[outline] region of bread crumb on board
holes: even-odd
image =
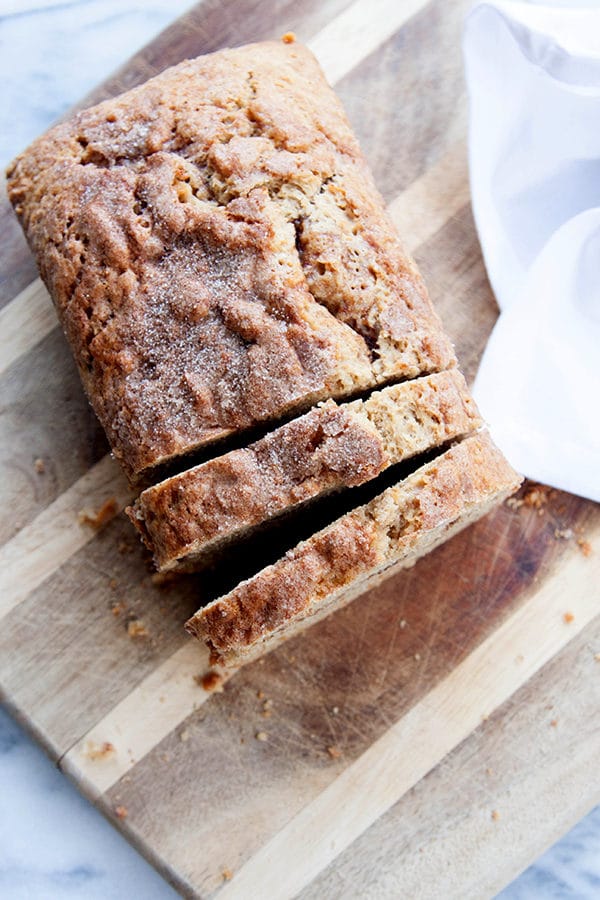
[[[566,624],[570,624],[574,621],[575,617],[573,613],[569,611],[568,611],[563,614],[563,620]]]
[[[558,719],[555,718],[550,721],[550,726],[554,728],[556,728],[558,725]]]
[[[224,881],[228,881],[232,879],[233,878],[233,874],[232,870],[228,868],[224,868],[222,871],[222,878]]]
[[[39,474],[44,474],[46,469],[44,460],[41,458],[36,458],[34,462],[34,467],[35,471]]]
[[[260,742],[267,742],[269,737],[268,733],[263,731],[258,731],[255,735],[256,740]]]
[[[101,761],[110,759],[116,754],[116,750],[113,744],[108,741],[103,742],[99,744],[92,741],[87,741],[84,748],[84,753],[85,757],[92,761]]]
[[[212,670],[208,672],[200,674],[194,676],[194,681],[207,692],[223,691],[223,676]]]
[[[525,506],[539,510],[548,503],[549,492],[551,489],[542,485],[533,485],[527,488],[523,496],[523,501]]]
[[[498,821],[500,818],[500,814],[498,810],[493,810],[491,814],[491,817],[493,821]]]
[[[549,495],[552,489],[543,485],[537,484],[527,485],[522,496],[510,497],[506,500],[506,504],[509,508],[517,510],[524,506],[536,510],[541,514],[544,506],[548,503]]]
[[[577,541],[578,546],[585,558],[589,557],[592,553],[592,547],[590,543],[586,540],[580,537]]]
[[[327,752],[331,759],[337,760],[343,756],[341,749],[336,746],[327,746]]]
[[[128,809],[124,806],[120,805],[115,808],[115,814],[118,818],[122,820],[128,817]]]
[[[599,652],[594,655],[594,659],[596,662],[600,662],[600,652]]]
[[[293,44],[296,40],[296,36],[294,32],[290,31],[283,34],[281,38],[282,42],[286,44]]]
[[[119,508],[116,498],[110,496],[96,511],[84,509],[79,512],[78,519],[80,524],[89,526],[95,530],[99,530],[118,514]]]
[[[149,637],[149,633],[143,621],[139,619],[132,619],[127,624],[127,633],[130,638],[135,639],[143,639]]]

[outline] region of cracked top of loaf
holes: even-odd
[[[232,433],[307,407],[328,396],[339,397],[394,379],[440,370],[454,364],[454,357],[414,265],[402,249],[341,106],[311,53],[300,45],[269,42],[219,52],[180,64],[121,96],[85,110],[39,139],[8,168],[8,190],[77,360],[84,386],[117,456],[131,476]]]

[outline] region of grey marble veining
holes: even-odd
[[[4,711],[0,709],[0,899],[5,900],[124,900],[129,897],[147,900],[169,900],[178,896],[151,867],[143,860],[96,810],[86,801]]]
[[[176,894],[75,789],[64,778],[6,713],[0,711],[0,900],[168,900]],[[0,0],[0,75],[3,87],[0,103],[0,164],[4,165],[63,112],[190,5],[189,0],[123,0],[22,0]],[[600,808],[595,810],[499,895],[502,900],[600,900]]]

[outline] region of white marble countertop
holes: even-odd
[[[5,900],[114,900],[137,898],[164,900],[177,895],[63,777],[11,718],[0,710],[0,899]],[[4,165],[63,112],[192,4],[187,0],[35,0],[0,0],[0,79],[4,86],[0,116],[0,164]],[[503,900],[538,900],[548,898],[595,900],[600,897],[600,808],[598,808],[500,894]]]

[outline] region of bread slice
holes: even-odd
[[[158,570],[197,570],[213,559],[226,543],[246,535],[250,530],[305,503],[339,489],[363,484],[394,464],[476,430],[482,423],[462,375],[455,368],[373,392],[368,398],[340,405],[331,400],[282,426],[246,448],[235,450],[188,470],[144,491],[127,513],[152,552]]]
[[[298,44],[267,42],[219,52],[178,65],[121,96],[80,112],[39,139],[8,168],[8,191],[72,347],[87,394],[106,431],[114,453],[132,478],[170,459],[263,422],[308,409],[322,399],[347,396],[388,382],[446,369],[456,361],[413,261],[404,253],[340,103],[310,52]]]
[[[408,566],[463,528],[478,519],[517,488],[521,480],[508,464],[487,433],[479,433],[463,440],[398,484],[386,490],[370,502],[348,513],[294,548],[276,562],[197,612],[186,624],[187,631],[208,643],[214,663],[235,667],[271,649],[283,640],[345,604],[400,569]]]

